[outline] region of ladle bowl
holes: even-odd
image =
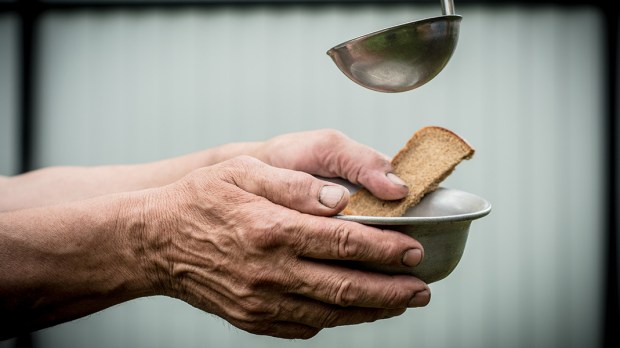
[[[434,78],[447,64],[452,56],[458,41],[461,16],[454,14],[452,0],[442,1],[444,15],[403,24],[371,33],[348,41],[333,47],[327,53],[343,73],[352,80],[360,85],[370,89],[382,92],[401,92],[411,90],[421,86]]]

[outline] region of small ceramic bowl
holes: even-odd
[[[368,264],[361,264],[362,268],[390,274],[411,274],[428,283],[435,282],[445,278],[455,269],[463,254],[472,220],[484,217],[491,212],[491,204],[484,199],[473,194],[450,188],[441,187],[433,192],[426,195],[418,204],[411,208],[401,217],[384,217],[337,215],[336,218],[374,226],[378,228],[400,231],[409,235],[421,243],[424,248],[424,258],[420,264],[414,268]]]

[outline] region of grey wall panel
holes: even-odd
[[[437,78],[418,90],[399,94],[384,94],[366,90],[345,78],[325,54],[326,49],[345,40],[382,27],[436,15],[436,7],[396,6],[392,7],[299,7],[128,12],[77,12],[46,15],[41,30],[42,39],[40,95],[38,165],[132,163],[163,158],[227,142],[264,139],[280,133],[326,127],[337,128],[387,154],[394,154],[418,127],[433,124],[449,127],[468,139],[478,151],[473,159],[460,165],[444,185],[475,192],[493,202],[491,215],[473,224],[463,260],[449,278],[431,285],[433,298],[428,308],[407,311],[403,316],[376,323],[326,330],[310,341],[288,341],[250,335],[178,301],[159,297],[134,301],[36,334],[43,346],[176,346],[333,347],[345,344],[366,347],[408,345],[427,347],[577,347],[598,345],[601,310],[601,205],[602,124],[600,14],[587,7],[488,8],[464,6],[461,38],[452,61]]]
[[[18,24],[17,19],[14,15],[6,14],[0,14],[0,57],[0,175],[11,175],[18,172],[19,149],[18,148],[18,136],[19,132],[17,118],[17,94],[18,88],[17,79],[17,71],[18,67],[17,56],[18,45],[17,47]]]

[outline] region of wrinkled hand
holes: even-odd
[[[268,140],[257,152],[256,157],[267,163],[277,167],[295,170],[322,176],[327,178],[338,177],[343,178],[354,184],[360,184],[367,188],[371,193],[379,198],[389,200],[400,199],[406,196],[408,189],[403,181],[392,173],[392,167],[388,157],[367,146],[354,141],[341,132],[333,129],[324,129],[313,131],[284,134]]]
[[[219,316],[237,327],[250,332],[288,338],[308,338],[317,334],[322,328],[367,322],[402,314],[409,307],[424,306],[430,301],[428,286],[414,277],[402,275],[393,276],[350,269],[334,264],[335,260],[364,261],[385,264],[414,266],[420,262],[423,254],[421,244],[402,233],[382,230],[329,217],[343,209],[348,201],[348,193],[342,187],[313,177],[306,173],[273,167],[250,157],[238,157],[219,164],[194,171],[174,184],[150,191],[141,227],[144,232],[144,249],[150,258],[148,272],[152,281],[164,294],[181,299],[196,307]],[[346,148],[336,150],[334,165],[325,171],[319,170],[324,162],[317,153],[306,166],[289,158],[292,167],[320,174],[344,174],[347,178],[372,185],[387,186],[375,177],[389,169],[378,156],[370,156],[378,163],[367,169],[351,160],[358,154],[337,153],[354,150]]]

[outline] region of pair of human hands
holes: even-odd
[[[349,194],[343,187],[313,176],[340,177],[365,187],[381,199],[399,199],[407,194],[407,186],[391,173],[389,158],[337,131],[322,130],[278,136],[257,146],[249,156],[240,156],[195,170],[174,183],[146,191],[142,216],[139,222],[141,243],[148,256],[143,265],[151,283],[163,294],[180,299],[198,308],[220,316],[235,326],[249,332],[287,338],[310,338],[323,328],[368,322],[400,315],[409,307],[425,306],[430,301],[430,290],[424,282],[412,276],[379,274],[345,267],[339,261],[358,261],[414,267],[423,259],[423,247],[419,242],[401,233],[332,218],[348,204]]]

